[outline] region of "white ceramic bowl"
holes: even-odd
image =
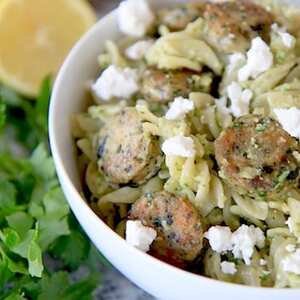
[[[282,289],[255,288],[221,282],[184,271],[162,262],[130,246],[95,215],[81,195],[82,190],[76,163],[75,149],[71,133],[70,119],[76,113],[83,111],[86,107],[88,99],[86,83],[96,77],[98,69],[97,62],[97,57],[104,48],[104,42],[109,39],[117,40],[120,35],[117,28],[116,13],[112,12],[97,23],[79,42],[71,52],[60,71],[56,80],[51,101],[49,122],[51,147],[59,179],[67,199],[74,213],[84,230],[95,245],[115,267],[136,284],[149,293],[161,299],[174,300],[214,299],[231,300],[239,299],[248,300],[300,300],[300,290]],[[181,1],[163,0],[165,1],[155,0],[151,3],[155,7]]]

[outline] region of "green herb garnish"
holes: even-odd
[[[13,300],[22,300],[26,299],[41,300],[51,299],[56,300],[73,300],[92,299],[92,293],[99,283],[99,274],[94,268],[99,261],[99,256],[85,236],[70,211],[57,179],[53,162],[48,149],[48,128],[47,123],[51,81],[47,77],[42,86],[40,95],[36,101],[28,101],[7,87],[0,86],[0,250],[0,299]],[[82,280],[70,282],[70,271],[78,268],[82,263],[91,266],[89,274]],[[48,262],[55,259],[59,260],[59,267],[53,269]],[[18,152],[14,152],[17,146]],[[11,141],[14,136],[13,145]]]

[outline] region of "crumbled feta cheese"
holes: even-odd
[[[150,246],[157,236],[157,235],[156,231],[152,228],[144,226],[140,220],[132,221],[130,220],[126,222],[126,242],[132,246],[133,246],[145,252],[149,251],[150,247]]]
[[[242,258],[248,266],[251,263],[250,258],[252,257],[255,245],[256,245],[260,248],[264,246],[264,243],[265,239],[264,234],[261,229],[253,226],[242,225],[241,227],[240,227],[232,234],[233,252],[235,258]]]
[[[242,53],[234,53],[228,56],[228,64],[226,68],[226,70],[228,74],[232,74],[235,70],[236,71],[244,65],[246,64],[246,56]]]
[[[231,101],[231,105],[230,109],[232,113],[235,117],[239,117],[249,113],[249,107],[250,101],[253,96],[253,92],[249,89],[242,90],[241,86],[236,82],[232,82],[227,88],[227,90],[228,96]]]
[[[285,258],[282,261],[282,267],[284,271],[293,273],[299,275],[300,275],[300,249],[297,249],[296,252],[290,254]]]
[[[282,41],[284,46],[288,48],[293,48],[295,45],[296,41],[295,37],[288,33],[284,27],[279,27],[277,23],[273,23],[271,27],[273,32],[279,35]]]
[[[288,217],[287,221],[284,223],[287,224],[290,232],[291,233],[295,232],[294,231],[293,226],[293,222],[291,217]]]
[[[232,250],[233,247],[232,242],[232,233],[229,227],[221,226],[212,226],[214,227],[210,227],[208,231],[204,234],[204,237],[209,240],[210,245],[213,250],[219,253],[221,253]]]
[[[125,53],[128,58],[132,60],[140,60],[144,58],[147,52],[152,46],[154,43],[154,41],[152,40],[143,40],[135,43],[129,47],[125,50]]]
[[[131,36],[136,37],[141,37],[145,35],[155,20],[155,16],[146,0],[125,0],[120,3],[118,10],[118,22],[120,30],[124,33]]]
[[[228,274],[232,275],[236,273],[237,271],[235,264],[231,262],[229,262],[223,261],[225,262],[221,262],[221,269],[224,274]]]
[[[220,99],[215,99],[215,103],[219,114],[220,114],[222,120],[225,120],[231,112],[229,108],[227,106],[227,97],[223,96],[225,97],[218,98]]]
[[[194,157],[195,155],[195,149],[193,139],[189,137],[180,136],[176,136],[168,139],[162,144],[162,151],[163,151],[165,155],[169,155],[185,157]]]
[[[267,261],[264,259],[260,259],[259,262],[260,266],[264,266],[267,265]]]
[[[247,53],[247,61],[246,65],[239,70],[238,75],[239,81],[246,81],[250,78],[256,78],[257,76],[271,68],[273,64],[273,55],[269,47],[260,37],[255,37],[252,41],[250,50]]]
[[[136,70],[128,68],[122,69],[116,66],[112,65],[103,71],[103,72],[93,85],[91,87],[96,96],[103,100],[107,101],[114,97],[127,99],[137,92],[139,88],[138,83],[138,75]]]
[[[291,253],[295,252],[296,248],[296,246],[292,244],[288,244],[286,247],[286,250]]]
[[[275,114],[279,122],[282,126],[284,130],[288,132],[290,135],[299,139],[300,139],[300,109],[296,108],[297,107],[294,107],[290,108],[276,108],[272,110]]]
[[[176,120],[183,119],[187,113],[188,113],[194,109],[194,104],[192,100],[186,99],[182,97],[176,97],[172,103],[171,103],[170,107],[165,116],[166,119],[169,120]]]
[[[253,254],[254,248],[256,245],[261,249],[264,245],[265,239],[264,234],[261,229],[253,226],[241,225],[236,231],[232,233],[229,227],[215,226],[211,227],[203,236],[208,239],[211,247],[215,252],[222,253],[228,251],[232,251],[235,258],[239,259],[243,259],[248,266],[250,264],[250,260]]]

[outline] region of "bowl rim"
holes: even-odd
[[[50,146],[57,174],[62,188],[65,194],[67,189],[73,197],[65,197],[67,200],[69,205],[71,206],[71,202],[75,202],[83,207],[82,208],[89,211],[91,218],[96,219],[104,229],[115,239],[120,243],[121,247],[126,248],[128,252],[135,256],[140,256],[151,264],[155,264],[165,269],[174,274],[174,277],[186,277],[192,281],[197,281],[220,288],[234,290],[241,289],[244,291],[248,291],[259,292],[259,296],[271,296],[279,293],[282,297],[287,296],[299,296],[299,292],[300,288],[286,288],[264,287],[258,287],[223,281],[211,278],[206,276],[193,273],[176,267],[160,260],[131,246],[96,215],[74,184],[69,176],[61,156],[61,152],[57,138],[59,133],[54,126],[55,122],[55,113],[58,108],[61,101],[59,94],[63,80],[67,76],[68,66],[74,59],[82,47],[84,45],[95,35],[100,31],[103,24],[110,18],[115,18],[117,9],[115,9],[98,20],[82,37],[71,50],[67,56],[55,80],[51,97],[49,109],[48,126],[49,124],[49,136]],[[88,237],[92,240],[92,238],[86,232],[85,228],[83,228]],[[160,0],[150,0],[151,4]],[[97,41],[100,43],[106,42],[104,41]]]

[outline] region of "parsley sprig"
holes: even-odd
[[[42,84],[40,95],[36,101],[25,99],[12,90],[4,86],[0,86],[0,299],[13,300],[35,299],[40,300],[85,300],[92,299],[92,293],[99,284],[99,274],[95,268],[95,262],[99,262],[101,258],[84,235],[70,211],[57,179],[53,161],[50,155],[48,145],[48,108],[51,90],[51,81],[48,77]],[[93,265],[87,277],[74,283],[70,278],[70,271],[78,269],[84,262],[88,266],[92,260]],[[47,262],[49,258],[59,260],[59,267],[54,270]],[[11,142],[12,136],[15,140]]]

